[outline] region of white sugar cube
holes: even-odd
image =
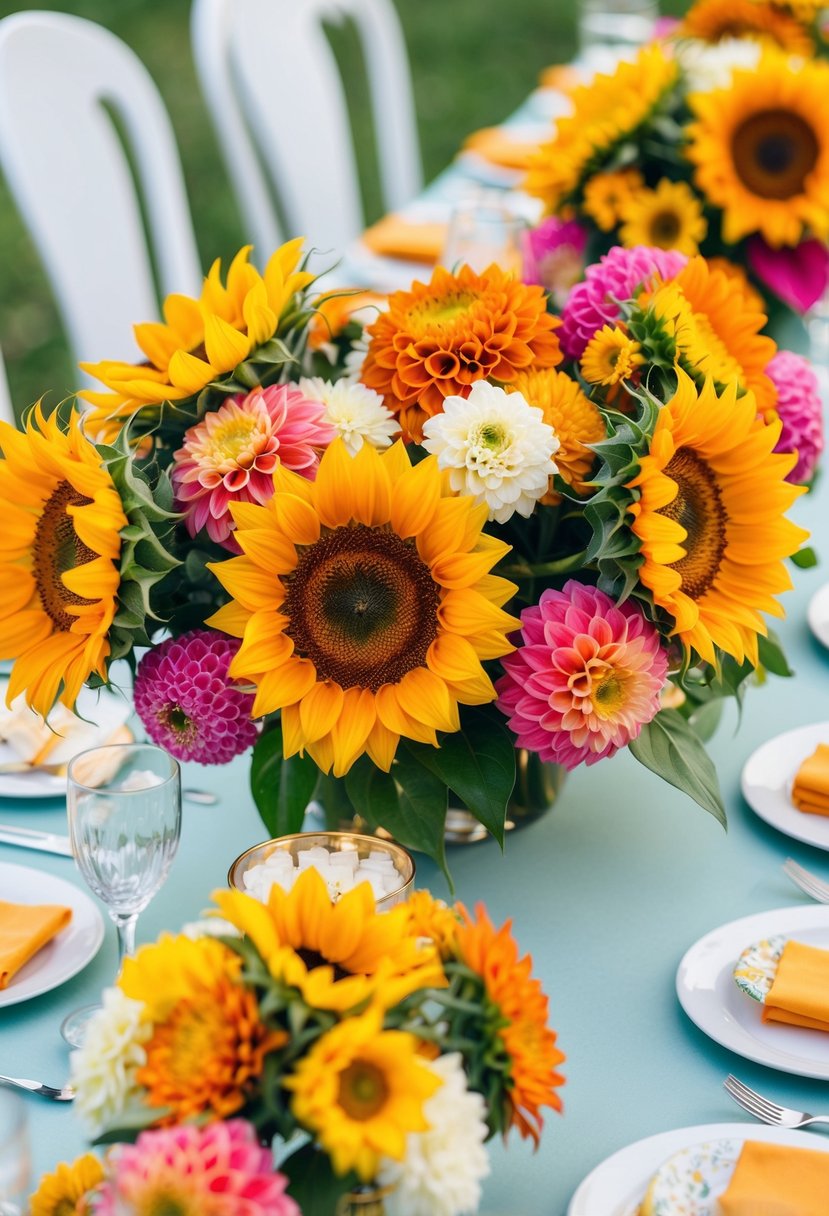
[[[344,850],[342,851],[335,851],[330,854],[330,865],[347,868],[353,872],[358,868],[360,858],[355,850]]]

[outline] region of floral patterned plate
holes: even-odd
[[[774,935],[752,944],[742,951],[733,972],[734,979],[738,988],[752,999],[760,1003],[764,1003],[773,983],[781,955],[788,939],[782,935]]]

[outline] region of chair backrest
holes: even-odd
[[[120,39],[92,22],[56,12],[21,12],[0,20],[0,164],[50,279],[74,354],[78,359],[135,358],[132,323],[157,317],[159,309],[152,267],[154,258],[162,291],[198,292],[201,274],[179,157],[170,121],[155,85],[140,60]],[[143,197],[150,237],[145,232],[133,171],[113,119],[113,113],[122,127]]]
[[[2,357],[0,353],[0,420],[7,422],[14,426],[17,425],[5,371],[5,366]]]
[[[197,70],[237,192],[239,205],[251,238],[263,257],[278,240],[279,226],[270,197],[276,193],[292,236],[303,235],[318,249],[339,254],[365,226],[344,87],[337,62],[322,23],[352,19],[359,34],[368,76],[384,203],[389,211],[401,206],[420,190],[422,178],[413,99],[404,39],[392,0],[193,0],[192,37]]]

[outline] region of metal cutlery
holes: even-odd
[[[0,843],[8,844],[70,857],[73,856],[69,837],[55,833],[9,825],[0,824]]]
[[[815,1124],[829,1124],[829,1115],[815,1115],[781,1106],[764,1097],[737,1079],[732,1075],[728,1075],[723,1085],[735,1102],[750,1114],[764,1123],[789,1129],[796,1129]]]
[[[11,1077],[0,1075],[0,1084],[21,1089],[57,1102],[71,1102],[75,1096],[75,1091],[69,1084],[59,1088],[53,1087],[32,1079]]]
[[[829,883],[821,879],[810,871],[789,857],[783,864],[783,869],[786,874],[799,888],[816,901],[829,904]]]

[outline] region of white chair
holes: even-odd
[[[152,267],[154,259],[162,292],[198,293],[201,273],[177,147],[167,112],[151,77],[135,54],[113,34],[89,21],[56,12],[21,12],[0,20],[0,164],[51,282],[73,352],[78,360],[137,358],[132,332],[133,323],[158,317],[159,303]],[[145,234],[135,181],[112,115],[116,115],[130,150],[145,204],[150,237]]]
[[[15,427],[17,424],[5,371],[5,366],[0,353],[0,420],[8,422]]]
[[[280,241],[280,227],[272,200],[275,193],[285,214],[290,236],[305,235],[316,249],[338,256],[363,229],[364,221],[343,80],[321,22],[353,19],[361,40],[369,82],[384,205],[388,211],[401,207],[421,189],[422,175],[408,62],[401,27],[391,0],[193,0],[191,32],[197,70],[237,194],[239,207],[261,260]]]

